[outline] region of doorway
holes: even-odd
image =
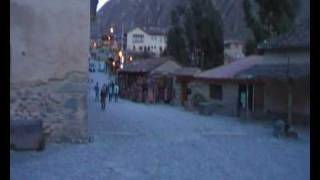
[[[238,99],[238,116],[241,117],[245,117],[248,109],[248,112],[252,112],[253,108],[253,86],[251,83],[250,85],[244,84],[239,84]]]
[[[181,100],[181,104],[184,105],[184,104],[188,99],[188,90],[187,83],[185,82],[181,82],[181,97],[180,95]]]

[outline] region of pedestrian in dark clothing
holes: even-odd
[[[101,89],[100,93],[101,99],[100,98],[101,102],[101,109],[104,110],[105,110],[106,103],[107,91],[105,83]]]
[[[113,93],[113,85],[114,87],[113,83],[114,82],[110,83],[108,87],[109,101],[110,103],[112,101]]]
[[[119,92],[119,88],[118,84],[115,83],[114,86],[113,91],[114,89],[114,94],[115,102],[119,101],[118,100]]]
[[[99,86],[98,82],[97,82],[94,88],[95,92],[95,101],[98,101],[99,99]]]

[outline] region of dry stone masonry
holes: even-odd
[[[10,95],[10,121],[23,120],[29,121],[42,120],[45,134],[47,135],[47,140],[53,142],[83,142],[87,140],[88,133],[87,126],[87,105],[86,99],[88,76],[89,39],[90,29],[90,0],[61,0],[49,1],[27,0],[10,0],[10,34],[11,56]]]

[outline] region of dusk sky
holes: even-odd
[[[99,0],[99,2],[97,6],[97,11],[108,1],[110,0]]]

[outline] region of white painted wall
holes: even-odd
[[[150,47],[150,51],[154,53],[159,56],[161,52],[160,51],[160,47],[162,47],[162,51],[166,48],[167,44],[166,43],[166,36],[158,35],[150,35],[145,32],[139,28],[136,28],[128,32],[127,37],[127,49],[130,50],[138,52],[142,52],[144,51],[144,47]],[[134,42],[133,34],[138,34],[143,35],[143,41],[142,43],[138,42]],[[142,47],[142,50],[140,50],[140,47]]]
[[[244,56],[244,48],[242,43],[225,43],[224,53],[231,57],[236,58],[243,58]]]

